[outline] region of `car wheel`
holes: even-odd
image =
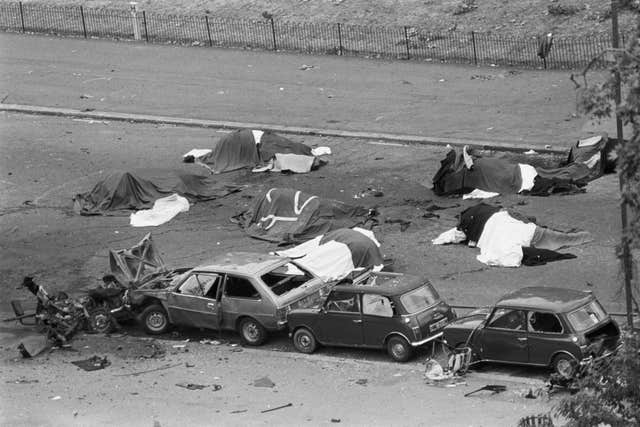
[[[150,334],[164,334],[169,328],[169,320],[166,312],[162,306],[157,304],[153,304],[146,307],[142,312],[140,317],[146,332]]]
[[[248,345],[254,346],[258,346],[264,343],[267,337],[267,333],[263,326],[259,322],[252,318],[245,318],[240,321],[238,328],[238,331],[244,343]]]
[[[317,346],[317,342],[312,332],[305,328],[301,328],[296,330],[293,336],[293,343],[295,347],[298,351],[303,353],[310,354],[316,350]]]
[[[410,358],[412,353],[412,349],[408,342],[404,338],[397,336],[392,336],[387,342],[387,351],[391,358],[398,362],[406,362]]]
[[[89,312],[89,327],[91,331],[98,333],[108,333],[114,330],[114,325],[112,321],[112,317],[108,310],[104,308],[100,307],[94,309]]]
[[[564,354],[558,354],[553,360],[552,367],[556,373],[564,378],[569,379],[573,377],[576,371],[576,360],[572,357],[568,355]]]

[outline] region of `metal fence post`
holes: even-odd
[[[80,5],[80,11],[82,22],[84,38],[86,39],[87,37],[87,32],[86,27],[84,14],[83,7],[84,6]]]
[[[411,59],[410,58],[410,49],[408,35],[408,30],[407,26],[404,26],[405,44],[406,48],[407,60]]]
[[[477,53],[476,49],[475,32],[473,31],[471,31],[472,45],[473,49],[473,53],[474,65],[477,65]]]
[[[25,31],[25,27],[23,10],[23,6],[22,2],[19,2],[19,9],[20,13],[21,21],[22,32],[24,33]]]
[[[139,40],[141,39],[139,27],[137,17],[137,7],[136,9],[137,2],[133,2],[128,3],[130,4],[130,13],[132,22],[134,38],[135,40]]]
[[[343,54],[342,36],[341,31],[341,24],[339,23],[337,23],[337,27],[339,46],[339,55],[342,56]]]
[[[148,44],[149,41],[147,26],[146,13],[143,9],[143,22],[145,34],[145,39]]]
[[[271,26],[272,31],[273,49],[274,51],[277,50],[276,35],[274,21],[273,17],[269,18]]]
[[[212,47],[212,40],[211,36],[209,22],[208,17],[209,16],[205,15],[205,20],[208,37],[210,47]]]

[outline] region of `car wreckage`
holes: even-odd
[[[551,287],[526,287],[503,296],[492,308],[477,310],[452,322],[444,328],[444,342],[453,349],[470,348],[472,353],[472,363],[491,362],[550,367],[559,375],[565,378],[572,378],[581,366],[597,358],[604,357],[616,350],[620,339],[620,328],[591,292]]]

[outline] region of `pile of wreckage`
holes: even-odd
[[[407,361],[413,347],[430,342],[444,343],[449,355],[444,367],[430,359],[425,376],[432,381],[448,380],[464,374],[470,365],[484,359],[471,340],[479,324],[466,341],[447,343],[443,339],[456,322],[454,314],[426,279],[389,272],[392,260],[386,257],[373,230],[378,223],[376,210],[332,200],[289,188],[271,188],[255,200],[253,207],[232,219],[248,236],[288,247],[263,254],[236,252],[221,254],[206,265],[167,269],[148,233],[134,248],[109,251],[109,271],[101,284],[79,299],[64,294],[50,295],[28,276],[22,284],[38,299],[35,313],[26,314],[17,300],[11,303],[18,321],[34,317],[50,342],[65,346],[78,330],[106,333],[118,328],[121,321],[135,319],[151,334],[165,333],[172,324],[237,331],[245,344],[258,345],[265,341],[268,332],[289,327],[297,350],[310,354],[318,343],[332,344],[332,337],[310,332],[311,327],[292,327],[286,320],[308,316],[308,322],[322,322],[306,313],[311,306],[327,317],[332,313],[387,317],[396,337],[366,345],[385,348],[394,360]],[[189,204],[217,199],[242,190],[243,186],[218,183],[213,175],[247,168],[257,173],[273,172],[308,173],[328,163],[325,156],[332,153],[327,147],[312,148],[265,130],[236,130],[217,141],[211,149],[195,149],[183,155],[182,160],[205,168],[204,174],[159,169],[114,172],[96,184],[92,190],[74,197],[75,211],[82,215],[130,215],[131,226],[157,226],[190,209]],[[584,192],[588,182],[612,170],[613,143],[604,133],[577,142],[565,161],[553,168],[470,153],[468,147],[450,149],[433,178],[433,191],[437,196],[488,199],[504,193],[537,196]],[[580,230],[555,230],[517,212],[482,201],[459,212],[459,224],[432,239],[434,245],[462,243],[481,249],[477,260],[491,266],[511,267],[539,265],[576,256],[556,251],[591,241],[590,233]],[[228,298],[267,301],[272,317],[261,317],[250,311],[232,318],[224,303]],[[411,321],[415,338],[407,337],[393,321],[400,318]],[[495,309],[469,313],[484,322],[497,317]],[[620,334],[617,326],[602,330],[603,341]],[[568,369],[554,358],[546,363],[558,370]],[[39,351],[21,346],[20,351],[27,358]]]

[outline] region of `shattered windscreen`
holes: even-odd
[[[312,279],[314,278],[309,272],[290,262],[280,266],[261,276],[261,278],[266,285],[270,288],[273,293],[279,296],[302,285]]]
[[[595,300],[571,312],[567,315],[567,319],[576,331],[581,331],[586,330],[599,323],[607,317],[606,312],[599,303],[599,302]]]
[[[439,298],[434,289],[427,285],[421,287],[402,295],[400,299],[407,312],[410,314],[418,312],[437,303]]]

